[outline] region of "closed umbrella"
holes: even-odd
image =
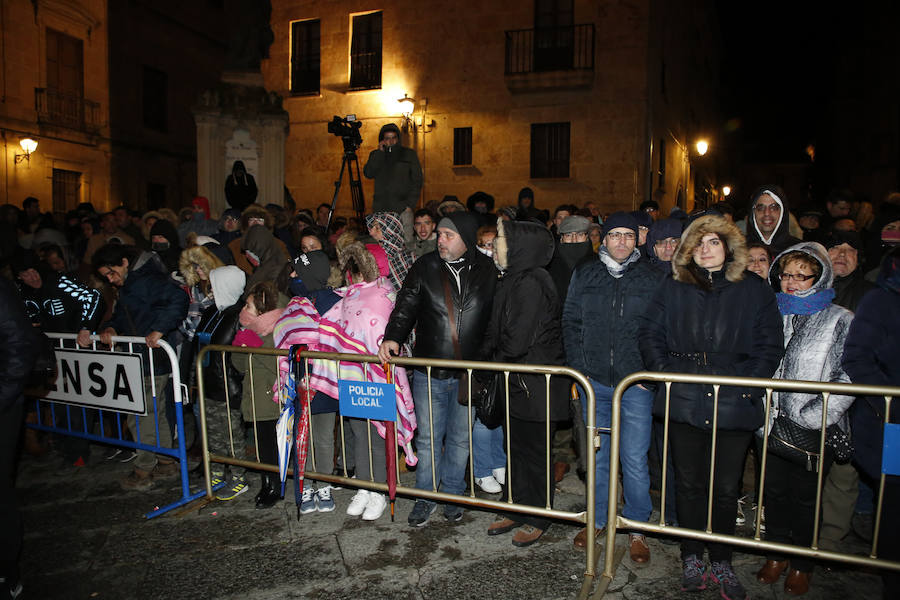
[[[386,477],[390,504],[391,520],[394,521],[397,480],[396,476],[397,472],[397,449],[395,423],[392,421],[384,421],[385,431]],[[393,384],[393,373],[392,366],[388,364],[383,365],[386,378],[386,383]]]

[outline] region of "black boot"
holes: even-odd
[[[273,475],[269,473],[263,473],[261,476],[261,488],[255,499],[255,507],[258,509],[268,509],[275,505],[281,498],[280,492],[275,485],[277,481]]]

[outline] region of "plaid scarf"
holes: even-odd
[[[391,212],[378,212],[366,216],[367,227],[371,228],[374,223],[380,225],[384,239],[379,241],[387,256],[390,268],[389,278],[397,291],[400,289],[408,271],[415,259],[406,247],[403,234],[403,226],[397,213]]]

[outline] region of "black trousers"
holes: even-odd
[[[0,577],[17,578],[16,567],[22,542],[22,521],[14,486],[14,476],[19,438],[22,425],[23,406],[20,402],[0,410]]]
[[[767,456],[767,466],[764,487],[764,501],[766,524],[765,540],[809,547],[812,543],[815,511],[814,513],[818,475],[816,471],[807,471],[806,467],[789,461],[769,452]],[[792,568],[808,573],[813,571],[815,562],[809,558],[793,555],[790,558]],[[827,476],[832,460],[831,452],[826,449],[823,478]],[[772,560],[787,560],[787,556],[773,553],[766,556]],[[761,440],[757,439],[757,452],[761,457]]]
[[[507,481],[512,485],[506,489],[512,492],[513,501],[518,504],[546,507],[548,473],[546,466],[546,455],[547,449],[546,440],[545,423],[520,420],[510,416],[510,428],[504,432],[508,437],[510,449],[510,473]],[[545,531],[551,523],[548,519],[517,513],[511,513],[503,515],[518,523],[527,524]],[[550,481],[549,494],[549,502],[552,507],[556,482]],[[554,430],[551,425],[551,439]]]
[[[680,527],[699,530],[706,529],[712,442],[712,432],[681,423],[671,423],[669,436],[675,469],[677,514]],[[733,535],[735,531],[735,521],[740,488],[736,474],[742,470],[745,455],[753,434],[749,431],[718,430],[717,435],[716,459],[713,489],[712,532]],[[708,546],[710,561],[731,561],[732,552],[731,545],[711,542]],[[682,559],[695,554],[699,559],[704,555],[704,541],[687,539],[681,543]]]

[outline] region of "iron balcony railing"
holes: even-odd
[[[35,88],[35,104],[39,123],[49,125],[64,127],[90,133],[97,133],[100,128],[100,104],[86,99],[78,95],[47,88]]]
[[[515,75],[536,72],[582,70],[594,70],[594,24],[580,24],[567,26],[505,31],[506,47],[505,70],[506,75]]]

